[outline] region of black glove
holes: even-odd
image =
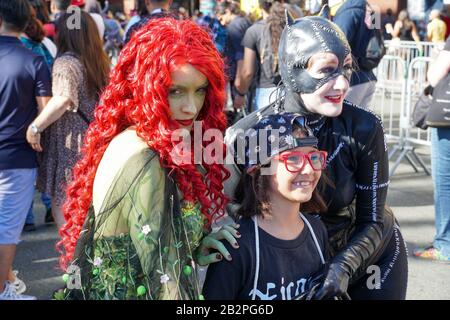
[[[378,246],[380,245],[382,236],[382,226],[372,223],[362,228],[357,232],[354,233],[345,247],[332,259],[325,279],[321,287],[313,297],[313,299],[329,299],[335,297],[340,297],[347,291],[349,280],[360,267],[365,265],[367,261],[375,251]]]
[[[317,300],[323,300],[332,299],[336,297],[339,298],[347,292],[348,285],[350,276],[339,264],[331,264],[326,275],[325,279],[320,287],[316,291],[312,297],[312,299]]]

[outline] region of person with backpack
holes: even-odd
[[[108,56],[111,61],[112,65],[114,65],[117,63],[118,57],[123,46],[123,31],[120,24],[114,17],[113,12],[109,11],[103,15],[104,22],[105,26],[104,45],[103,47]]]
[[[256,83],[255,99],[254,101],[256,110],[270,104],[270,101],[274,101],[276,87],[281,80],[278,68],[278,45],[280,36],[285,24],[284,7],[279,1],[267,0],[260,0],[259,4],[262,10],[263,19],[253,24],[246,32],[242,42],[244,49],[243,70],[239,75],[240,79],[236,88],[239,92],[247,94],[250,88],[254,78]]]
[[[369,107],[374,93],[377,79],[372,70],[377,67],[386,52],[383,42],[382,31],[374,25],[372,19],[374,12],[366,0],[346,0],[337,11],[333,20],[341,29],[345,35],[350,45],[353,55],[355,59],[356,69],[351,78],[350,84],[350,88],[345,98],[350,102],[356,105],[364,107]]]

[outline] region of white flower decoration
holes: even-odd
[[[161,284],[164,284],[168,282],[170,278],[169,277],[167,274],[165,274],[161,276],[160,279]]]
[[[94,266],[98,267],[102,264],[103,260],[99,257],[95,257],[94,261],[93,262]]]
[[[281,116],[278,120],[278,123],[282,124],[286,123],[285,119],[282,117]]]
[[[293,140],[294,140],[292,136],[290,135],[289,135],[285,137],[285,140],[287,144],[291,145],[293,144]]]
[[[146,225],[142,227],[142,232],[145,236],[146,235],[151,232],[151,229],[149,225]]]
[[[284,133],[286,131],[286,127],[284,126],[280,126],[279,131],[280,133]]]

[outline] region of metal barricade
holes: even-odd
[[[439,50],[442,50],[445,44],[444,42],[440,43],[426,42],[402,41],[395,39],[397,40],[393,40],[385,41],[385,45],[387,49],[387,55],[393,55],[399,57],[405,61],[408,66],[415,58],[420,57],[430,57],[432,58],[436,56]]]
[[[402,161],[406,159],[416,172],[419,172],[419,165],[430,176],[430,171],[425,164],[421,157],[415,152],[418,145],[430,146],[430,134],[429,130],[424,131],[417,128],[413,127],[411,123],[413,107],[425,88],[426,82],[426,75],[429,64],[432,60],[430,57],[416,57],[409,63],[406,78],[403,83],[401,105],[399,117],[399,138],[397,144],[395,144],[389,154],[390,161],[399,151],[399,154],[390,170],[391,177]]]
[[[374,107],[374,111],[379,115],[383,121],[386,137],[389,142],[397,142],[400,138],[400,117],[401,105],[403,105],[405,100],[404,88],[407,76],[407,66],[405,62],[402,58],[395,56],[385,55],[376,70],[374,70],[377,79],[376,89],[372,103]]]

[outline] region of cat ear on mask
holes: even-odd
[[[330,8],[326,3],[321,9],[321,10],[318,15],[320,17],[324,18],[328,20],[331,20],[331,15]]]
[[[295,20],[289,11],[289,10],[286,9],[285,12],[286,24],[288,28],[292,26],[295,22]]]

